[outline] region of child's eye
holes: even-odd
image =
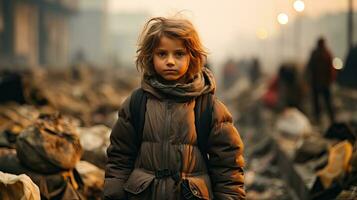
[[[186,55],[186,53],[182,51],[177,52],[175,53],[177,57],[182,57]]]
[[[166,52],[157,52],[157,55],[160,57],[165,57],[166,56]]]

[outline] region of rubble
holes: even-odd
[[[16,98],[5,99],[0,107],[0,164],[0,171],[16,175],[25,174],[37,185],[42,199],[101,199],[104,182],[104,168],[106,161],[106,149],[109,144],[110,128],[116,120],[119,106],[129,93],[138,83],[138,79],[126,76],[124,72],[107,71],[83,67],[77,71],[77,76],[72,76],[71,71],[65,70],[50,70],[35,69],[13,72],[18,78],[17,85],[23,97],[22,102]],[[0,89],[5,88],[4,82],[0,82]]]
[[[352,154],[352,146],[349,142],[345,141],[342,142],[337,144],[330,149],[329,153],[329,157],[328,164],[322,169],[317,172],[317,174],[319,177],[324,188],[328,188],[331,186],[332,182],[349,171],[351,170],[351,166],[349,164]]]
[[[0,199],[5,200],[25,199],[26,200],[40,200],[40,195],[39,188],[32,181],[27,175],[23,174],[17,176],[12,174],[4,173],[0,171]]]
[[[311,135],[300,139],[296,144],[294,159],[294,162],[299,163],[303,163],[308,161],[312,159],[320,158],[321,157],[325,154],[327,153],[329,144],[327,140],[320,137],[316,135]]]
[[[276,123],[277,128],[277,132],[278,131],[282,133],[287,134],[292,137],[298,138],[301,135],[303,135],[311,133],[312,131],[311,125],[307,117],[301,112],[298,109],[294,108],[286,108],[279,116]]]
[[[20,105],[19,101],[3,103],[0,108],[0,171],[13,174],[27,174],[38,187],[42,198],[47,199],[66,199],[65,195],[71,195],[78,199],[100,199],[103,186],[104,169],[106,161],[106,149],[109,144],[110,129],[117,118],[117,111],[121,103],[138,83],[138,81],[121,73],[82,68],[77,71],[75,77],[69,70],[37,70],[20,73],[22,78],[24,102]],[[356,134],[357,115],[355,102],[357,95],[351,91],[347,92],[340,88],[335,92],[342,97],[337,100],[340,112],[339,118],[345,120],[324,130],[325,125],[318,127],[309,121],[309,116],[293,108],[288,108],[284,111],[263,108],[265,92],[268,88],[263,81],[257,81],[254,85],[242,80],[226,93],[225,100],[232,104],[232,112],[238,121],[237,125],[245,145],[247,199],[351,199],[356,198],[357,173]],[[52,139],[56,137],[63,142],[73,141],[72,145],[58,145],[63,147],[45,155],[52,157],[35,156],[40,154],[32,149],[20,149],[21,144],[42,145],[44,149],[48,149],[46,145],[55,144]],[[31,132],[41,136],[36,140],[33,134],[29,143],[24,140]],[[338,153],[333,148],[344,149],[343,153]],[[42,167],[35,169],[36,163],[41,163]],[[79,151],[71,159],[71,153]],[[330,170],[338,172],[330,176]],[[340,158],[344,161],[333,161]],[[71,165],[61,165],[65,162]],[[69,155],[68,159],[61,158]]]
[[[111,129],[107,127],[104,125],[95,125],[97,126],[89,127],[79,127],[78,130],[80,137],[81,143],[84,149],[84,153],[83,154],[82,159],[94,164],[99,167],[103,169],[104,169],[106,161],[107,161],[106,151],[110,143],[109,136],[110,138]]]
[[[310,122],[311,116],[294,108],[286,108],[282,110],[260,106],[266,101],[264,92],[260,98],[252,98],[254,90],[262,87],[253,85],[245,91],[253,91],[248,94],[239,93],[235,100],[231,100],[231,110],[235,104],[242,104],[237,107],[236,116],[238,129],[242,136],[245,146],[245,157],[247,165],[245,171],[246,177],[247,199],[312,199],[317,200],[340,199],[357,199],[355,188],[357,184],[356,155],[357,150],[356,135],[357,114],[356,109],[357,92],[340,88],[335,91],[337,104],[339,111],[337,123],[328,126],[325,119],[318,127],[314,122]],[[260,117],[252,116],[258,112]],[[276,192],[271,189],[274,184]],[[244,104],[247,100],[251,103]],[[283,187],[278,187],[280,183]],[[285,194],[279,197],[281,193]],[[243,103],[239,100],[243,99]]]
[[[33,182],[38,186],[40,192],[41,198],[46,200],[53,199],[65,200],[70,199],[79,200],[83,199],[77,186],[81,181],[79,176],[75,176],[74,171],[63,171],[56,173],[46,174],[37,172],[32,170],[28,168],[20,162],[17,156],[16,151],[5,151],[7,152],[0,157],[0,171],[17,175],[21,174],[25,174],[30,177]]]
[[[25,128],[17,138],[16,145],[17,156],[24,165],[33,170],[42,173],[55,173],[64,170],[73,169],[76,163],[80,160],[82,152],[82,148],[80,143],[79,136],[73,126],[65,121],[60,115],[40,115],[38,119],[34,123],[34,124]]]
[[[33,123],[39,115],[38,111],[35,107],[26,105],[21,106],[16,104],[8,104],[6,105],[0,106],[0,147],[15,147],[16,138],[20,133],[23,129],[27,127]]]
[[[100,169],[94,165],[93,165],[88,162],[84,161],[79,161],[81,162],[77,163],[76,168],[81,177],[83,181],[83,187],[82,192],[83,190],[83,195],[87,197],[91,197],[93,199],[101,199],[103,187],[104,187],[104,170]]]
[[[357,186],[354,186],[350,188],[342,191],[336,198],[336,200],[348,200],[352,199],[350,200],[356,199],[357,195]]]

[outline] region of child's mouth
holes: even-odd
[[[176,73],[176,70],[164,70],[165,73]]]

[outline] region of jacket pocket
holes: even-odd
[[[189,177],[185,177],[182,182],[181,187],[182,195],[184,199],[200,199],[209,200],[213,198],[213,197],[209,176],[207,175],[203,175],[201,176]]]
[[[129,199],[142,199],[146,196],[150,194],[150,191],[146,191],[152,182],[154,180],[155,176],[140,169],[134,169],[132,173],[130,175],[127,181],[124,185],[124,189],[128,194]]]

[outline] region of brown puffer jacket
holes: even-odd
[[[244,164],[243,154],[243,144],[239,135],[232,123],[232,117],[224,105],[219,100],[214,99],[212,118],[213,127],[208,140],[209,166],[208,170],[197,144],[197,138],[194,120],[194,112],[195,102],[192,98],[208,92],[214,92],[215,84],[212,74],[205,68],[202,74],[196,76],[194,80],[188,84],[165,85],[151,77],[144,77],[142,84],[142,88],[151,94],[147,101],[147,108],[141,146],[137,144],[138,139],[130,122],[130,97],[124,102],[119,112],[119,118],[111,134],[111,144],[107,152],[109,158],[106,168],[104,195],[106,199],[183,199],[183,182],[189,189],[193,199],[245,199],[243,168]],[[167,169],[172,172],[179,172],[180,182],[174,176],[159,178],[155,172]]]

